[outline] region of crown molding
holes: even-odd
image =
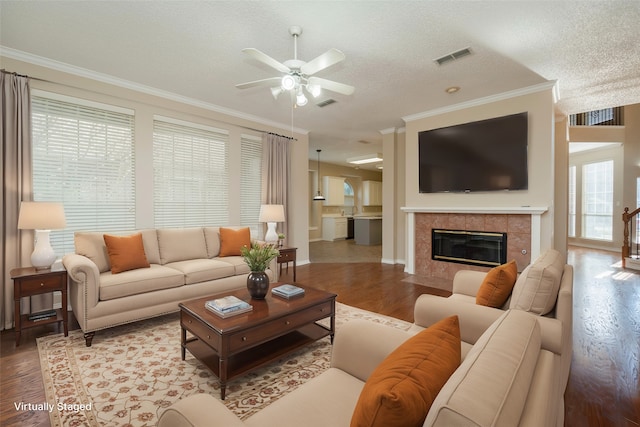
[[[293,132],[305,135],[309,134],[309,130],[300,128],[291,127],[291,124],[280,123],[213,104],[174,93],[122,79],[106,74],[101,73],[25,52],[0,45],[0,55],[5,57],[81,77],[150,95],[196,107],[223,114],[240,119],[249,121],[271,127],[282,129],[292,129]]]
[[[554,102],[557,102],[558,92],[556,80],[543,82],[539,84],[497,94],[464,102],[419,113],[402,117],[406,123],[426,118],[483,105],[513,98],[552,89],[553,91]]]

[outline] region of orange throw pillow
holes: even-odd
[[[107,250],[111,266],[111,270],[112,274],[116,274],[125,271],[141,268],[149,268],[150,265],[146,257],[141,232],[130,236],[115,236],[105,234],[103,237]]]
[[[502,307],[507,300],[513,289],[517,278],[517,267],[515,259],[505,264],[492,268],[487,274],[480,287],[476,296],[476,304],[481,305],[498,308]]]
[[[437,395],[461,362],[461,342],[458,316],[451,316],[438,322],[404,342],[385,359],[373,372],[367,381],[360,395],[351,420],[351,427],[401,427],[408,426],[415,427],[422,426],[428,412]]]
[[[244,246],[251,247],[251,241],[250,230],[248,227],[239,229],[225,228],[221,227],[219,230],[220,234],[220,257],[231,256],[240,256],[241,254],[240,249]]]

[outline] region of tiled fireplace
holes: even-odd
[[[468,265],[440,259],[432,259],[432,230],[450,230],[499,233],[506,236],[506,261],[515,259],[518,265],[518,271],[522,271],[540,252],[540,216],[548,209],[544,208],[402,208],[408,214],[407,223],[407,261],[405,271],[409,273],[424,277],[451,280],[458,270],[465,269],[488,271],[491,266]]]

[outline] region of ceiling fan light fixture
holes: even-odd
[[[283,77],[281,81],[281,86],[283,90],[291,90],[295,88],[296,84],[296,80],[292,75],[288,74],[284,76]]]
[[[277,100],[278,97],[283,91],[282,87],[274,87],[270,89],[273,97]]]
[[[307,91],[315,98],[316,98],[321,95],[322,91],[320,86],[319,85],[307,84],[306,87]]]
[[[306,97],[302,92],[302,90],[300,90],[297,95],[296,98],[296,103],[298,106],[302,106],[306,105],[308,101]]]

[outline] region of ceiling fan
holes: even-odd
[[[259,86],[271,86],[271,94],[277,99],[278,95],[287,91],[296,96],[296,105],[301,106],[306,105],[308,101],[304,91],[315,97],[319,96],[322,90],[326,90],[350,96],[355,90],[353,86],[313,76],[318,72],[344,60],[346,56],[341,51],[332,48],[309,62],[299,60],[297,56],[297,38],[302,34],[302,28],[298,26],[293,26],[288,29],[294,40],[294,58],[287,60],[282,63],[255,48],[244,48],[242,52],[284,74],[280,77],[275,77],[237,84],[236,88],[243,89]]]

